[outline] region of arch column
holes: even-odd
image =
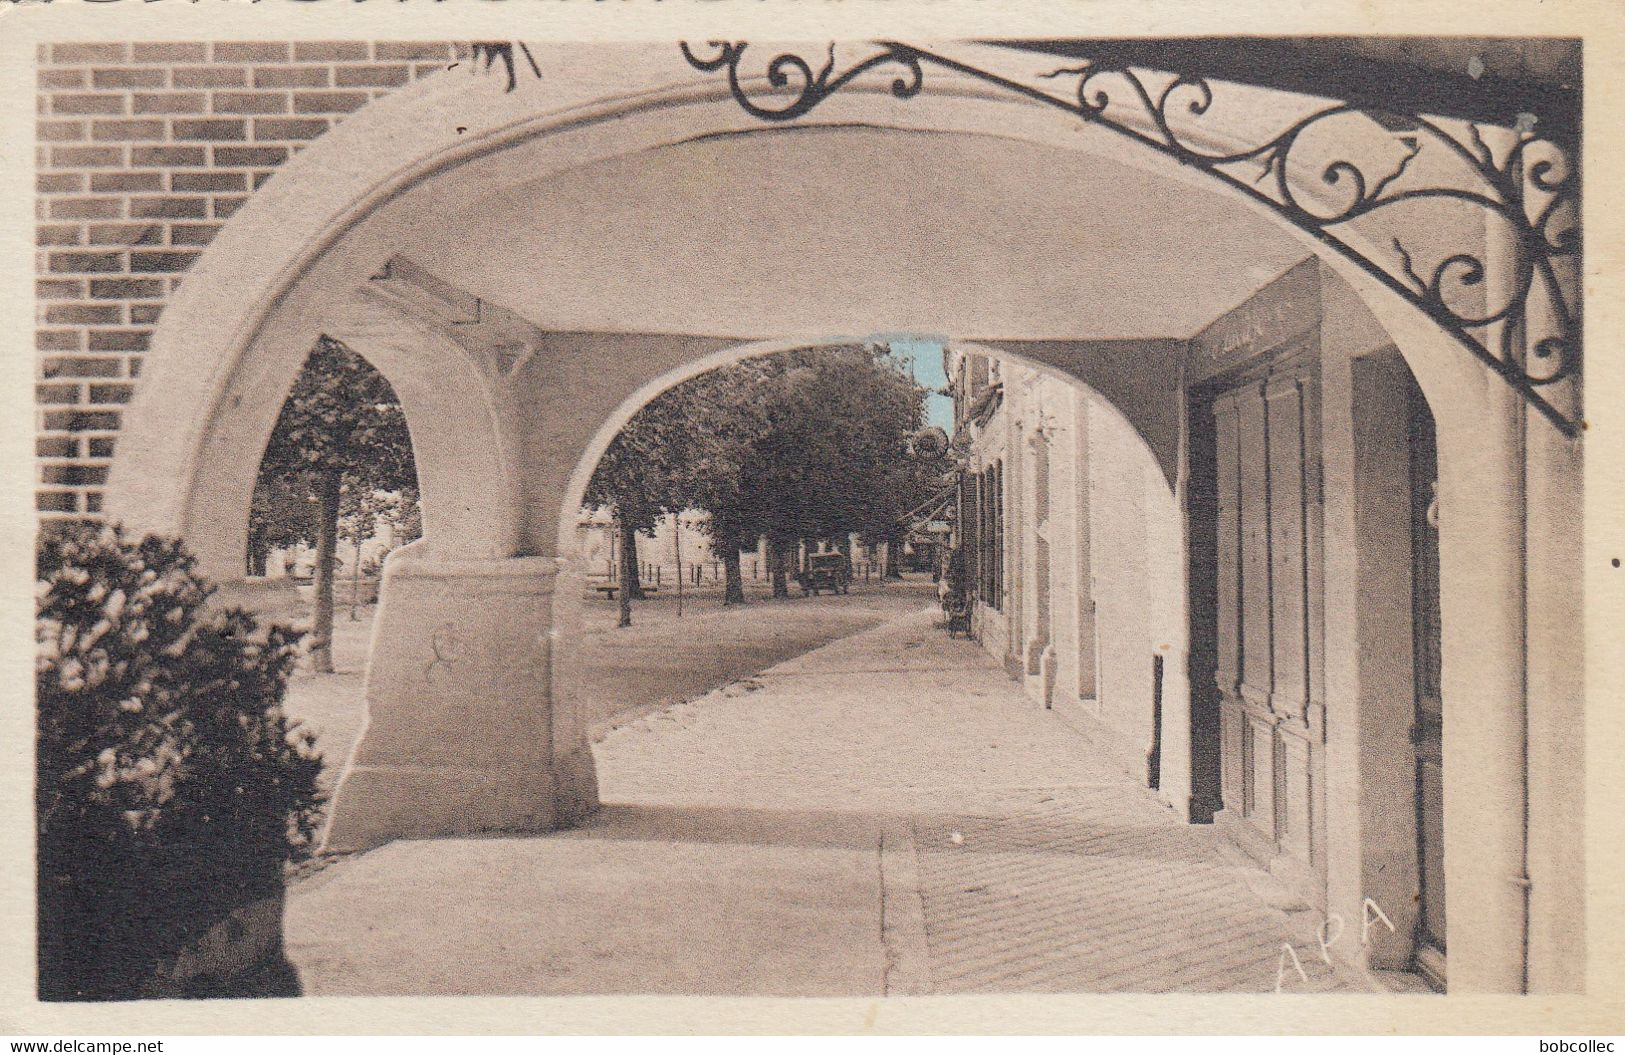
[[[1449,387],[1426,389],[1438,424],[1444,787],[1444,846],[1450,992],[1523,992],[1527,883],[1524,843],[1525,760],[1524,407],[1499,379],[1475,368],[1460,370]],[[1328,771],[1330,879],[1327,908],[1344,920],[1347,944],[1361,964],[1392,969],[1408,967],[1416,916],[1415,802],[1408,791],[1412,695],[1406,473],[1405,423],[1400,365],[1382,359],[1378,335],[1339,334],[1345,344],[1327,354],[1325,435],[1328,481],[1327,530],[1327,693],[1334,701],[1327,735],[1336,765]],[[1405,348],[1428,355],[1429,342],[1412,336]],[[1374,919],[1366,899],[1380,908],[1395,930]],[[1437,336],[1431,354],[1449,352],[1448,338]]]
[[[336,790],[323,846],[332,851],[362,850],[398,838],[550,830],[590,809],[597,802],[589,754],[572,729],[555,726],[554,666],[558,560],[526,551],[526,502],[539,474],[528,456],[530,423],[515,394],[514,376],[533,358],[544,337],[493,305],[446,320],[435,316],[409,288],[361,293],[330,316],[326,329],[374,362],[397,389],[411,431],[424,505],[425,538],[391,554],[384,569],[364,689],[365,723]]]
[[[1515,392],[1483,366],[1462,356],[1449,337],[1409,311],[1385,311],[1378,300],[1366,298],[1373,317],[1402,353],[1433,411],[1437,424],[1444,773],[1444,827],[1449,987],[1452,993],[1520,993],[1525,987],[1527,904],[1525,845],[1526,760],[1525,422],[1529,412]],[[1333,609],[1334,590],[1343,593],[1345,605],[1359,593],[1357,537],[1340,540],[1356,562],[1344,576],[1328,561],[1327,655],[1348,660],[1328,668],[1328,693],[1345,693],[1343,717],[1328,733],[1356,757],[1383,749],[1370,738],[1358,705],[1375,665],[1360,663],[1358,620]],[[1383,862],[1383,812],[1365,809],[1357,787],[1333,784],[1329,809],[1356,811],[1332,829],[1347,834],[1332,847],[1334,876],[1344,875],[1331,892],[1331,905],[1359,937],[1365,896],[1377,899],[1383,887],[1372,879]],[[1335,310],[1329,297],[1326,327],[1350,348],[1375,346],[1377,334],[1357,334],[1357,315]],[[1385,925],[1376,922],[1368,955],[1379,965],[1391,954]],[[1350,774],[1360,784],[1379,777]],[[1344,272],[1356,291],[1363,281]]]
[[[1481,420],[1470,430],[1440,422],[1440,508],[1445,787],[1445,854],[1450,982],[1452,992],[1523,992],[1528,885],[1525,857],[1525,640],[1523,407],[1517,396],[1496,378],[1485,376],[1478,404]]]
[[[1438,444],[1444,746],[1444,826],[1449,988],[1453,993],[1573,990],[1583,976],[1583,864],[1575,812],[1583,797],[1581,646],[1582,604],[1575,567],[1581,547],[1581,441],[1564,438],[1498,377],[1463,354],[1450,338],[1418,313],[1375,294],[1371,280],[1328,260],[1369,310],[1369,324],[1386,332],[1403,354],[1436,417]],[[1348,854],[1350,883],[1332,892],[1333,907],[1357,924],[1366,874],[1381,865],[1365,842],[1382,817],[1357,817],[1333,855]],[[1364,311],[1333,316],[1329,299],[1326,333],[1343,331],[1352,347]],[[1339,632],[1328,606],[1328,651]],[[1359,729],[1331,729],[1331,733],[1359,739]],[[1344,678],[1344,692],[1359,684]]]
[[[421,541],[392,554],[386,564],[365,687],[366,723],[336,792],[323,846],[332,851],[362,850],[396,838],[456,835],[488,831],[543,831],[561,822],[558,800],[564,784],[554,766],[551,681],[553,602],[558,567],[550,557],[463,561],[429,559]]]

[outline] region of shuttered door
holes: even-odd
[[[1439,573],[1439,541],[1435,515],[1437,463],[1434,421],[1421,393],[1413,384],[1410,395],[1410,461],[1415,709],[1412,736],[1415,749],[1418,850],[1420,889],[1417,961],[1422,972],[1440,989],[1445,988],[1445,887],[1443,853],[1443,786],[1441,668],[1441,630]]]
[[[1221,702],[1221,780],[1225,826],[1244,847],[1261,858],[1278,859],[1311,899],[1322,903],[1323,823],[1323,708],[1321,704],[1320,517],[1318,386],[1310,364],[1302,359],[1279,361],[1214,397],[1216,557],[1216,680]]]

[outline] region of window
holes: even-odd
[[[1004,530],[1003,519],[1003,485],[1002,462],[997,462],[977,475],[979,519],[978,540],[978,592],[982,603],[1002,611]]]
[[[983,469],[978,476],[979,491],[981,496],[979,507],[982,513],[979,534],[980,543],[978,593],[983,604],[992,604],[993,546],[993,535],[991,523],[993,511],[993,502],[991,484],[991,467]]]
[[[1005,513],[1003,464],[1002,460],[994,464],[992,477],[994,514],[992,520],[993,547],[993,598],[992,603],[996,609],[1002,610],[1002,601],[1004,589]]]
[[[962,564],[957,585],[968,597],[977,592],[981,571],[981,558],[980,543],[982,528],[981,480],[978,476],[963,476],[960,483],[962,500],[960,515],[961,537],[959,541]]]

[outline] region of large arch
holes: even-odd
[[[696,354],[632,391],[598,426],[586,443],[562,493],[558,511],[558,578],[553,611],[555,721],[575,735],[586,724],[568,690],[579,684],[579,675],[571,665],[573,640],[582,624],[581,612],[589,570],[568,528],[577,522],[591,476],[613,439],[640,409],[666,391],[698,375],[755,357],[852,343],[851,336],[763,340],[733,344],[705,354]],[[1090,395],[1101,410],[1141,447],[1147,460],[1163,469],[1167,498],[1175,499],[1175,473],[1179,457],[1177,427],[1169,432],[1161,405],[1140,403],[1129,397],[1134,379],[1126,378],[1119,364],[1107,363],[1104,369],[1090,369],[1090,361],[1064,355],[1064,345],[1038,342],[979,342],[940,337],[936,338],[959,352],[982,355],[1022,365],[1045,377],[1056,378]],[[1169,799],[1176,802],[1188,789],[1188,773],[1171,780]],[[1178,628],[1184,625],[1186,597],[1175,597],[1171,623]],[[1167,646],[1170,654],[1181,658],[1187,653],[1182,633],[1174,632]],[[1177,740],[1183,732],[1182,716],[1172,716],[1170,738]],[[1176,382],[1171,358],[1165,375],[1153,373],[1151,381]],[[1184,681],[1183,669],[1168,672],[1173,694]]]
[[[722,87],[683,71],[672,50],[635,48],[621,62],[571,63],[563,51],[545,92],[505,91],[500,79],[438,74],[371,104],[290,161],[220,232],[165,309],[113,466],[107,510],[134,529],[184,534],[211,575],[238,576],[252,469],[293,375],[316,333],[335,328],[379,366],[406,400],[430,514],[429,539],[390,559],[367,684],[369,718],[335,805],[330,844],[358,848],[401,836],[552,827],[592,807],[596,797],[584,732],[553,707],[553,668],[559,559],[556,513],[606,422],[651,380],[737,346],[750,333],[599,334],[550,331],[425,278],[402,304],[378,289],[402,246],[422,243],[424,219],[465,212],[467,204],[599,163],[692,143],[773,135],[740,110]],[[1459,841],[1447,855],[1454,918],[1498,921],[1450,938],[1474,953],[1464,988],[1521,988],[1528,914],[1526,661],[1531,614],[1504,598],[1524,595],[1526,546],[1543,546],[1552,568],[1568,567],[1560,535],[1526,539],[1526,428],[1555,480],[1578,479],[1578,448],[1530,418],[1513,393],[1412,304],[1241,194],[1228,198],[1343,276],[1362,311],[1401,351],[1438,417],[1445,547],[1443,570],[1447,707],[1458,711],[1446,753],[1467,780],[1446,793],[1447,824],[1477,833],[1476,857],[1495,861],[1495,875],[1475,880],[1475,851]],[[902,103],[881,83],[830,99],[802,123],[817,129],[865,128],[885,138],[934,133],[1033,145],[1138,166],[1150,179],[1208,194],[1201,175],[1102,129],[971,80],[946,79],[940,89]],[[1115,398],[1179,483],[1178,333],[1164,343],[1170,390],[1158,401],[1154,385]],[[789,342],[914,328],[915,319],[851,314]],[[1086,370],[1105,359],[1056,335],[969,333],[989,344],[1042,337]],[[1542,480],[1555,508],[1573,504],[1566,491]],[[1561,660],[1533,673],[1565,686]]]
[[[421,238],[422,217],[444,214],[512,187],[608,159],[639,155],[676,144],[773,132],[741,112],[722,88],[687,77],[672,81],[676,63],[637,51],[641,63],[605,63],[552,82],[544,98],[504,90],[499,77],[433,76],[375,102],[294,158],[240,210],[192,269],[164,312],[110,482],[109,507],[136,527],[186,529],[205,567],[223,575],[241,565],[232,533],[220,536],[212,492],[199,486],[218,474],[203,459],[222,439],[210,433],[229,406],[234,414],[274,394],[310,331],[334,293],[361,288],[401,244]],[[1105,130],[965,79],[948,90],[901,104],[880,84],[833,98],[805,121],[812,128],[856,126],[896,132],[936,132],[1035,144],[1117,160],[1205,194],[1215,190],[1203,176]],[[1408,321],[1431,345],[1405,351],[1432,402],[1467,375],[1488,375],[1447,341],[1432,342],[1438,328],[1416,308],[1250,198],[1228,193],[1238,209],[1267,218],[1275,231],[1326,257],[1379,311]],[[882,331],[912,320],[868,317],[796,336]]]

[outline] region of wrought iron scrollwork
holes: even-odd
[[[1208,145],[1239,134],[1214,122],[1220,88],[1240,89],[1242,111],[1250,107],[1245,89],[1225,81],[1106,59],[1085,60],[1040,74],[1035,80],[1071,86],[1059,91],[970,65],[954,58],[898,42],[876,42],[865,56],[838,73],[834,45],[818,70],[794,52],[775,55],[765,64],[766,91],[741,74],[747,43],[709,42],[714,54],[699,56],[684,42],[681,53],[700,72],[726,71],[731,95],[746,112],[766,121],[794,121],[870,71],[895,72],[890,94],[906,100],[922,93],[927,68],[961,74],[1071,113],[1194,167],[1251,196],[1410,301],[1506,381],[1565,434],[1578,435],[1577,398],[1560,400],[1576,408],[1568,411],[1543,393],[1580,372],[1578,160],[1572,147],[1540,134],[1529,119],[1508,130],[1414,114],[1384,113],[1344,102],[1292,96],[1302,106],[1243,149],[1219,150]]]
[[[860,62],[839,74],[835,74],[835,46],[831,44],[826,62],[815,75],[807,60],[793,53],[780,54],[769,62],[765,70],[769,88],[780,91],[794,87],[795,97],[781,107],[764,105],[754,100],[741,83],[739,72],[740,61],[748,45],[743,43],[710,42],[718,54],[709,58],[698,57],[685,41],[680,46],[685,59],[695,68],[707,73],[726,68],[731,90],[735,98],[748,113],[764,120],[789,121],[806,114],[826,98],[870,70],[885,65],[899,65],[904,72],[892,81],[891,94],[901,99],[911,98],[923,88],[924,73],[920,62],[910,56],[888,50]]]
[[[507,80],[505,92],[513,92],[517,85],[517,68],[516,50],[524,57],[536,79],[542,79],[542,73],[539,66],[527,45],[522,42],[474,42],[469,45],[471,54],[471,67],[476,73],[487,72],[499,61],[503,64]]]

